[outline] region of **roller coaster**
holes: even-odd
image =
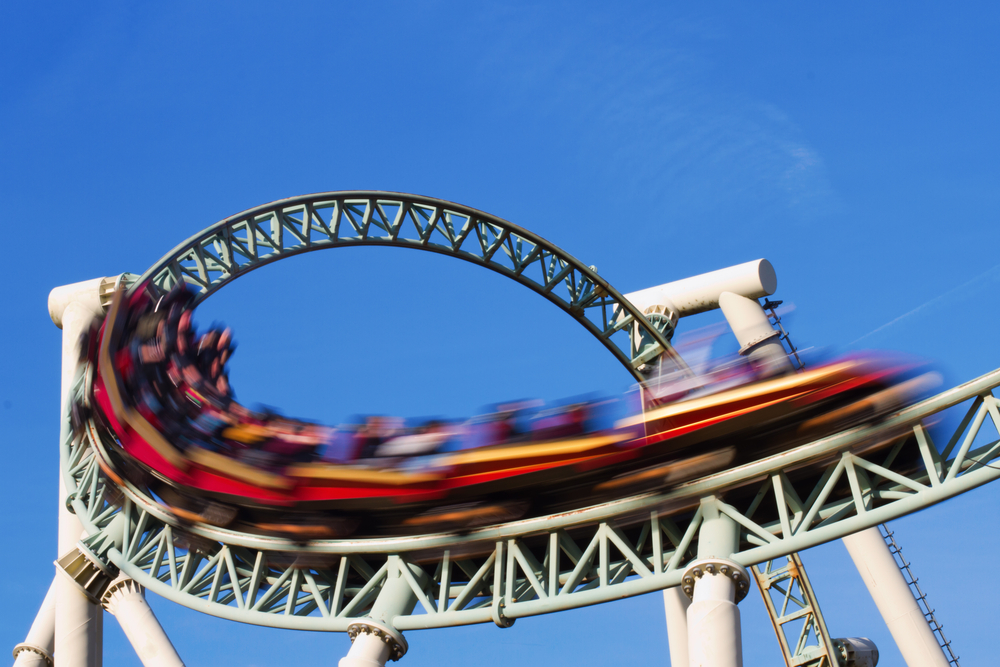
[[[757,580],[789,665],[875,664],[878,652],[862,640],[831,639],[796,552],[843,537],[856,561],[887,556],[879,525],[1000,478],[1000,441],[984,442],[984,423],[1000,424],[996,397],[1000,370],[920,401],[934,377],[899,359],[854,358],[797,370],[783,333],[759,304],[777,288],[773,269],[763,260],[623,296],[594,270],[533,233],[481,211],[426,197],[386,192],[329,192],[273,202],[225,219],[180,244],[140,276],[128,274],[53,290],[49,310],[64,336],[64,396],[60,451],[66,510],[60,516],[60,571],[27,640],[14,650],[19,664],[97,665],[100,637],[62,634],[59,619],[89,619],[103,606],[116,614],[146,664],[182,665],[162,630],[131,620],[146,588],[171,601],[222,618],[269,627],[349,633],[354,643],[342,666],[383,664],[407,653],[406,631],[491,622],[506,628],[518,619],[664,590],[673,663],[740,665],[738,603]],[[234,279],[277,260],[315,250],[359,245],[408,247],[452,256],[495,271],[535,291],[579,322],[615,356],[638,383],[640,409],[610,427],[530,440],[492,440],[484,446],[380,462],[355,455],[337,461],[237,456],[232,451],[258,441],[244,435],[270,427],[254,415],[232,419],[215,430],[211,448],[165,426],[162,413],[148,409],[150,391],[180,395],[192,425],[213,406],[233,407],[220,373],[226,359],[170,363],[139,349],[162,334],[176,343],[178,318]],[[671,343],[681,317],[720,307],[754,372],[742,381],[715,391],[693,372]],[[932,631],[925,624],[893,634],[910,665],[949,664]],[[882,590],[900,590],[918,607],[896,567],[878,582]],[[934,424],[953,407],[964,414],[948,434]],[[783,627],[798,622],[798,634],[789,641]],[[170,300],[183,302],[170,325]],[[858,545],[877,533],[879,548]],[[686,383],[683,393],[670,393],[679,377]]]

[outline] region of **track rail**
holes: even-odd
[[[271,202],[224,219],[183,242],[158,261],[135,282],[138,287],[149,282],[162,292],[182,280],[199,292],[197,303],[247,272],[296,254],[329,248],[359,246],[395,246],[429,251],[458,258],[494,271],[532,289],[567,313],[605,345],[639,382],[645,379],[638,369],[664,353],[683,369],[687,367],[669,344],[673,325],[664,318],[656,318],[656,326],[591,267],[541,237],[498,217],[451,202],[409,194],[374,191],[344,191],[308,195]]]
[[[92,550],[100,553],[141,584],[172,601],[220,617],[260,625],[308,630],[346,631],[351,622],[365,615],[387,578],[405,577],[419,602],[414,612],[394,619],[399,631],[487,622],[508,625],[518,618],[604,602],[679,585],[685,564],[692,559],[701,521],[722,512],[741,525],[741,547],[731,558],[747,566],[796,552],[916,511],[999,478],[1000,468],[988,465],[1000,456],[1000,441],[983,442],[987,420],[1000,427],[1000,413],[993,392],[1000,384],[1000,369],[895,414],[875,425],[852,429],[774,456],[687,483],[662,493],[640,495],[597,506],[459,534],[439,534],[414,537],[296,542],[202,526],[185,526],[135,486],[110,483],[99,467],[105,447],[112,446],[111,436],[91,421],[82,435],[67,435],[62,444],[62,462],[71,505],[87,529]],[[968,403],[964,417],[939,448],[926,426],[949,408]],[[79,399],[88,396],[89,373],[81,372],[73,390]]]

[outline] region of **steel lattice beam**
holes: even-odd
[[[785,663],[789,667],[838,667],[838,649],[829,633],[804,566],[797,553],[788,554],[783,565],[774,559],[750,568],[760,591],[774,628]]]
[[[645,378],[636,369],[665,352],[682,368],[686,368],[669,343],[672,332],[661,325],[655,326],[592,268],[537,235],[500,218],[466,206],[431,198],[391,192],[358,191],[324,193],[281,200],[239,213],[208,228],[174,248],[140,277],[137,286],[149,281],[163,292],[182,280],[197,291],[199,302],[239,276],[285,257],[326,248],[357,246],[396,246],[430,251],[458,258],[489,269],[525,285],[565,311],[602,342],[640,382]]]
[[[710,505],[741,525],[741,550],[731,558],[747,566],[812,547],[934,504],[1000,477],[1000,468],[985,465],[1000,457],[1000,440],[981,444],[977,439],[987,421],[1000,425],[997,400],[991,392],[1000,384],[999,370],[866,427],[856,428],[750,464],[690,482],[658,494],[646,494],[572,512],[526,520],[463,534],[443,534],[406,538],[313,541],[305,544],[203,526],[185,526],[136,486],[110,484],[100,469],[104,448],[117,445],[92,421],[84,433],[62,442],[62,461],[72,506],[97,545],[115,537],[101,534],[120,513],[127,528],[121,549],[107,548],[106,557],[145,587],[170,600],[224,618],[273,627],[344,631],[353,619],[364,616],[391,568],[406,579],[420,603],[412,614],[395,618],[396,629],[408,630],[494,621],[503,626],[518,618],[614,600],[679,585],[684,565],[692,560],[702,513]],[[939,452],[923,423],[959,403],[970,403],[964,418]],[[81,373],[74,390],[79,398],[87,397],[89,373]]]

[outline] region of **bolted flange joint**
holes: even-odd
[[[750,589],[750,580],[747,570],[740,564],[726,559],[708,558],[695,561],[688,565],[682,577],[682,590],[689,598],[693,598],[695,585],[697,581],[706,576],[722,576],[732,580],[735,588],[735,602],[739,603],[746,596]]]
[[[368,634],[380,640],[389,646],[389,660],[397,661],[404,656],[408,649],[408,645],[404,637],[396,630],[385,625],[367,619],[350,624],[347,631],[352,643],[361,634]]]
[[[491,613],[491,618],[498,627],[503,628],[509,628],[515,623],[516,619],[510,618],[504,615],[504,604],[502,599],[496,598],[493,603]]]
[[[48,667],[53,667],[54,663],[52,655],[46,651],[39,647],[25,642],[16,645],[13,650],[13,656],[16,660],[19,654],[24,651],[30,651],[42,657]]]

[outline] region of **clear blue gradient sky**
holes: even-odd
[[[1000,14],[992,4],[893,3],[836,8],[797,3],[700,3],[696,8],[650,3],[464,3],[443,1],[420,3],[3,3],[0,7],[0,189],[6,257],[0,267],[8,301],[1,330],[0,436],[8,474],[0,490],[4,539],[0,649],[21,642],[54,571],[60,335],[45,311],[51,287],[124,271],[141,272],[177,243],[222,217],[274,199],[322,190],[379,189],[422,193],[480,208],[535,231],[597,268],[621,291],[630,291],[764,256],[777,268],[780,298],[797,306],[786,322],[799,346],[838,350],[880,348],[903,350],[934,361],[953,385],[1000,366],[996,335],[1000,281],[998,81]],[[199,320],[228,322],[240,341],[232,378],[241,399],[332,422],[356,412],[459,416],[495,400],[619,391],[629,378],[597,342],[550,304],[494,274],[445,258],[390,248],[317,253],[275,265],[239,281],[207,302]],[[668,664],[661,598],[655,594],[564,614],[521,620],[508,631],[488,626],[410,633],[405,665]],[[1000,617],[1000,583],[989,572],[1000,546],[996,531],[1000,485],[993,485],[893,523],[901,543],[967,666],[995,661],[994,619]],[[151,595],[151,604],[188,665],[334,664],[348,649],[348,637],[243,627],[173,606]],[[903,663],[842,545],[835,543],[803,553],[833,634],[872,637],[889,667]],[[757,592],[741,604],[745,665],[779,664],[778,649]],[[105,664],[139,665],[113,618],[106,621]]]

